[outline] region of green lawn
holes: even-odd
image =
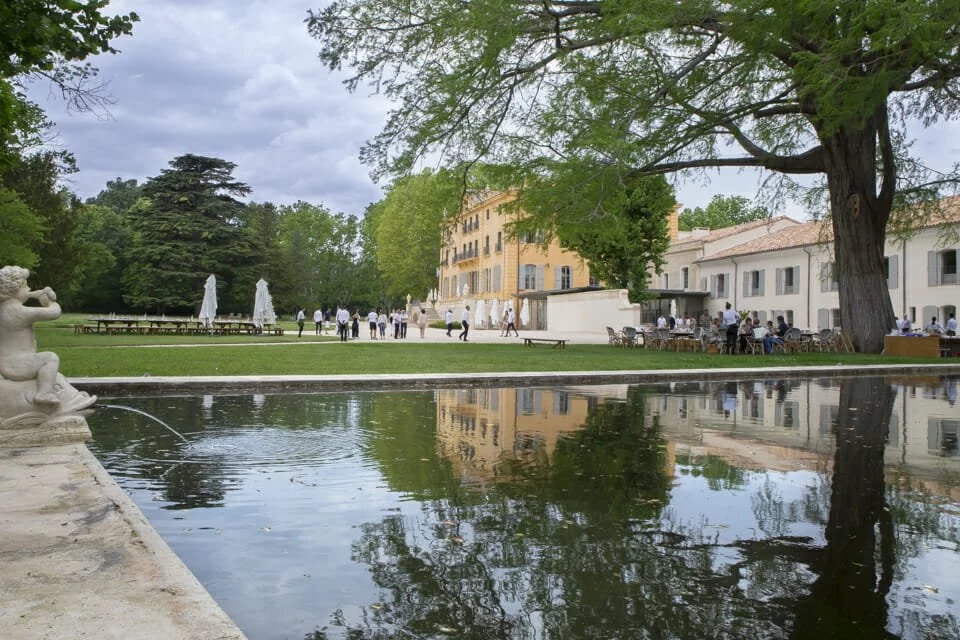
[[[42,350],[54,350],[60,356],[62,373],[70,377],[153,376],[327,374],[400,373],[455,373],[523,371],[582,371],[826,365],[853,365],[934,362],[939,360],[896,358],[874,355],[824,353],[764,356],[722,356],[714,354],[662,352],[613,348],[606,345],[568,345],[564,351],[545,347],[527,348],[518,343],[500,344],[357,342],[342,344],[332,337],[297,339],[295,335],[282,338],[291,344],[248,346],[187,346],[214,344],[218,342],[264,342],[262,337],[131,336],[73,335],[71,322],[41,324],[37,329],[38,346]],[[182,348],[122,348],[148,344],[182,344]]]

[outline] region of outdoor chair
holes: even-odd
[[[670,347],[671,338],[669,329],[659,328],[654,330],[653,337],[653,346],[658,350],[664,350]]]
[[[798,352],[803,351],[805,347],[802,336],[802,331],[798,328],[794,327],[788,329],[784,337],[784,345],[781,346],[784,352]]]
[[[823,329],[819,332],[818,337],[817,344],[821,352],[835,352],[837,348],[832,329]]]
[[[621,343],[621,337],[612,327],[608,326],[606,327],[608,338],[608,344],[611,346],[619,346]]]
[[[752,335],[747,337],[746,344],[748,352],[752,354],[758,354],[762,355],[764,352],[764,339],[767,334],[767,328],[761,327],[753,330]]]
[[[632,347],[636,346],[636,337],[637,333],[635,327],[623,327],[621,335],[621,347]]]

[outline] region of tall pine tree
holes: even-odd
[[[143,186],[143,198],[132,208],[131,219],[134,236],[128,257],[129,267],[125,277],[125,302],[135,308],[160,312],[196,312],[202,300],[204,279],[214,273],[220,281],[229,283],[237,267],[250,257],[249,244],[238,226],[246,205],[235,198],[251,193],[249,186],[234,179],[232,173],[236,164],[221,159],[187,154],[174,159],[161,175],[150,179]]]

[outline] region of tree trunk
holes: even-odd
[[[824,151],[827,180],[829,188],[836,264],[838,271],[841,326],[851,336],[857,352],[879,353],[883,348],[883,338],[895,325],[895,318],[884,272],[884,256],[886,227],[892,203],[892,182],[896,175],[889,158],[884,169],[884,193],[877,194],[877,161],[878,131],[885,131],[885,109],[864,126],[820,136]],[[890,144],[881,137],[880,145]]]
[[[892,523],[885,497],[884,462],[885,437],[894,405],[895,390],[881,378],[858,377],[841,380],[839,414],[835,432],[836,440],[829,519],[825,532],[826,546],[818,571],[819,576],[798,608],[792,638],[838,637],[851,638],[894,638],[886,631],[887,609],[886,597],[892,580],[895,555]]]

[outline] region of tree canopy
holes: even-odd
[[[592,159],[624,176],[724,167],[751,167],[769,170],[775,183],[791,175],[820,175],[825,177],[839,268],[841,320],[860,349],[878,351],[894,319],[883,273],[885,231],[895,202],[930,196],[957,176],[932,175],[908,154],[910,129],[953,116],[960,106],[960,4],[943,0],[881,0],[865,3],[692,0],[591,0],[535,3],[519,0],[342,0],[308,16],[308,28],[321,42],[320,58],[332,68],[351,67],[350,89],[369,84],[396,102],[385,128],[363,151],[363,158],[381,172],[405,171],[426,153],[439,153],[451,165],[480,158],[531,168],[546,160]]]
[[[701,228],[716,229],[734,226],[771,217],[767,208],[753,204],[748,198],[741,196],[725,196],[717,194],[713,197],[708,205],[704,208],[697,207],[693,209],[685,208],[679,215],[679,229],[683,231],[689,231],[695,228]]]

